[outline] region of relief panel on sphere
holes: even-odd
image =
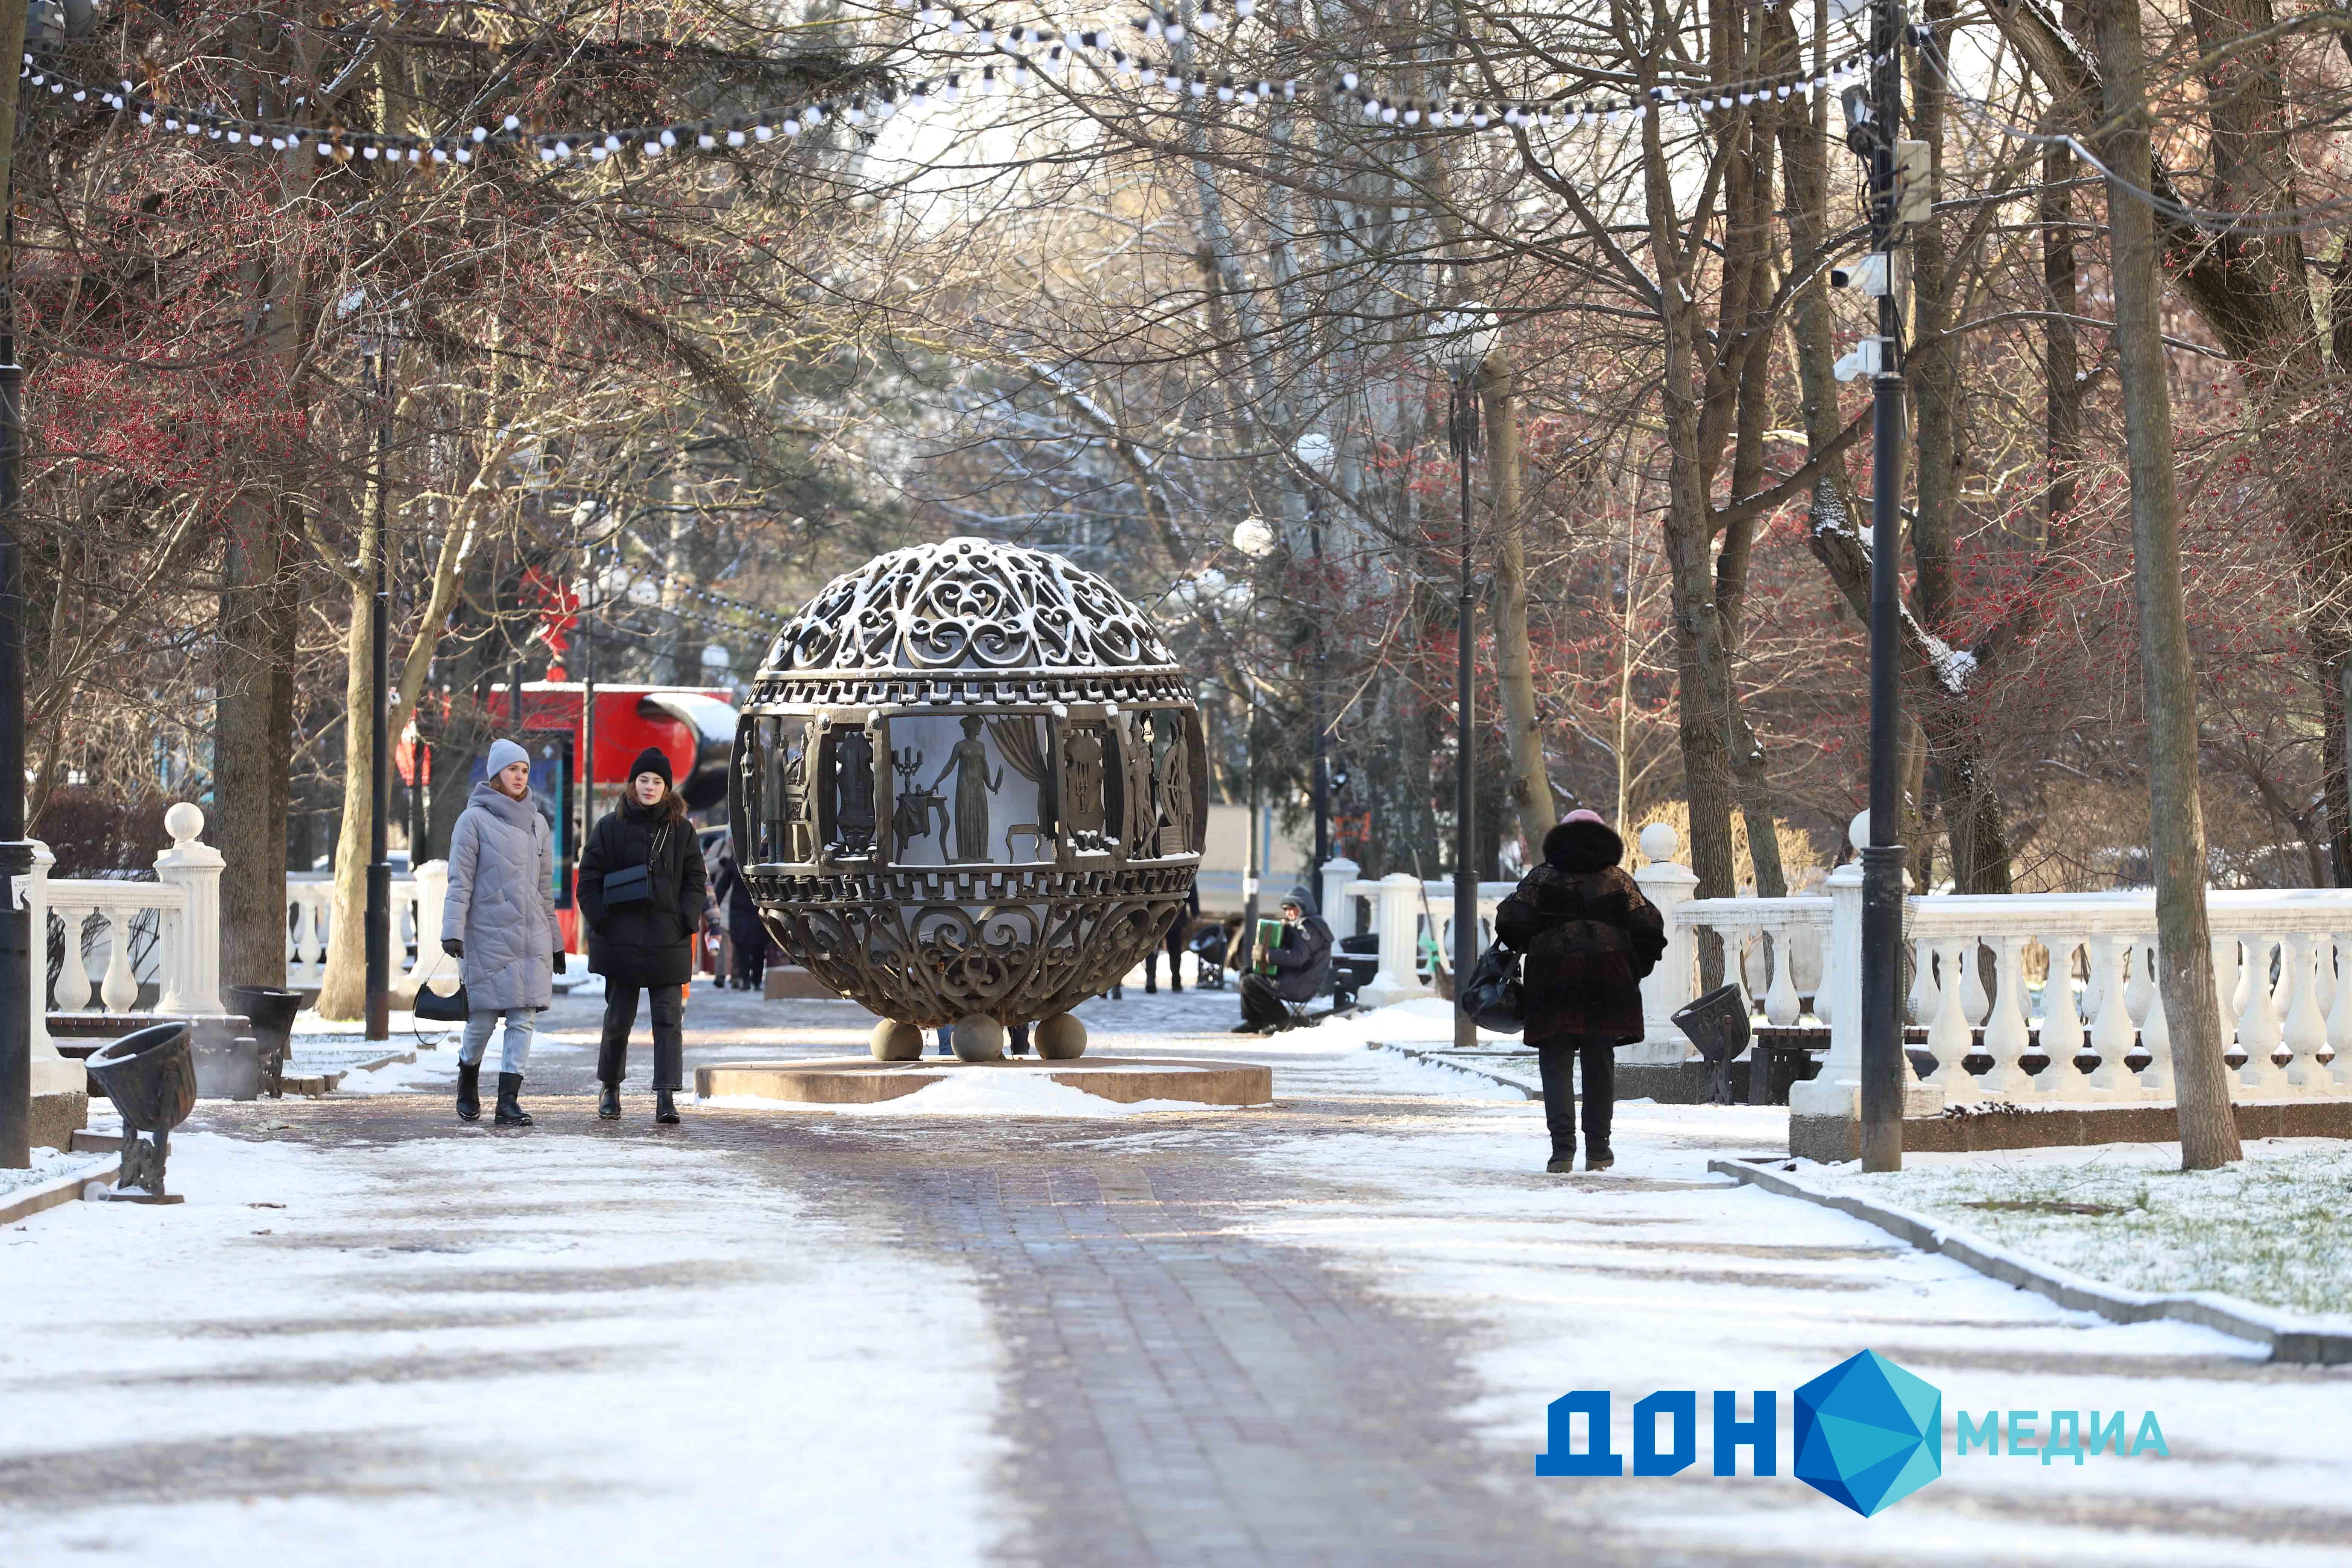
[[[1047,714],[998,710],[984,712],[932,711],[895,713],[887,720],[893,787],[889,860],[898,866],[1051,864],[1055,858],[1055,830],[1048,784],[1053,760]]]

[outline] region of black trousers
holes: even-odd
[[[1262,1028],[1270,1026],[1287,1025],[1291,1017],[1287,1005],[1280,996],[1272,980],[1255,973],[1242,976],[1239,986],[1239,997],[1244,1023]]]
[[[1588,1153],[1609,1153],[1613,1105],[1614,1045],[1585,1037],[1568,1037],[1537,1046],[1546,1121],[1555,1159],[1572,1156],[1576,1151],[1578,1118],[1571,1081],[1571,1067],[1581,1067],[1584,1091],[1581,1100],[1581,1120]]]
[[[762,985],[769,937],[763,926],[754,922],[730,931],[733,960],[733,981],[741,989],[760,989]]]
[[[1171,990],[1181,992],[1181,959],[1186,949],[1189,921],[1181,919],[1171,927],[1165,938],[1165,948],[1169,965]],[[1154,987],[1160,953],[1158,949],[1146,955],[1145,965],[1147,988]]]
[[[682,985],[664,985],[643,988],[650,992],[654,1059],[654,1089],[677,1090],[682,1089]],[[617,1086],[625,1075],[628,1046],[638,1011],[640,987],[608,983],[597,1073],[600,1082]]]

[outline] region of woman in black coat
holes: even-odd
[[[1546,835],[1543,863],[1530,870],[1496,912],[1496,935],[1523,957],[1521,973],[1523,1038],[1538,1050],[1553,1173],[1573,1171],[1577,1131],[1570,1084],[1571,1064],[1581,1067],[1583,1084],[1582,1121],[1589,1172],[1610,1169],[1615,1047],[1644,1037],[1640,981],[1652,972],[1666,946],[1662,916],[1622,868],[1623,842],[1595,813],[1579,809]]]
[[[580,863],[577,897],[590,930],[589,970],[604,977],[606,1001],[599,1060],[600,1117],[610,1121],[620,1116],[619,1091],[641,991],[650,991],[657,1123],[677,1122],[673,1095],[682,1085],[682,1019],[684,991],[693,971],[694,942],[706,900],[706,873],[694,826],[672,785],[669,761],[660,750],[648,747],[635,761],[625,802],[593,827]]]

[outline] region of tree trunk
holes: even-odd
[[[2205,896],[2205,845],[2198,784],[2197,700],[2183,592],[2179,508],[2158,294],[2158,252],[2153,211],[2126,187],[2150,188],[2152,182],[2146,64],[2138,0],[2093,0],[2094,36],[2103,75],[2104,155],[2114,174],[2107,188],[2116,316],[2114,337],[2121,375],[2133,525],[2134,580],[2148,730],[2151,850],[2157,891],[2161,1000],[2170,1035],[2184,1170],[2213,1168],[2241,1158],[2220,1034]]]
[[[1557,816],[1538,721],[1528,626],[1528,599],[1521,511],[1520,448],[1514,374],[1507,358],[1498,353],[1488,359],[1483,382],[1488,439],[1489,484],[1498,538],[1494,617],[1498,672],[1510,763],[1509,795],[1531,864],[1540,858],[1542,840]]]
[[[215,722],[212,840],[226,860],[220,884],[220,957],[222,983],[282,986],[286,979],[288,777],[291,763],[291,641],[295,617],[290,575],[294,565],[277,502],[254,497],[232,507],[219,600],[218,668]]]
[[[351,610],[347,636],[341,825],[332,863],[333,894],[326,964],[316,1005],[321,1018],[336,1021],[360,1020],[365,1007],[365,885],[371,847],[373,745],[370,701],[382,699],[373,689],[369,624],[378,557],[385,546],[373,507],[368,507],[356,574],[350,582]]]

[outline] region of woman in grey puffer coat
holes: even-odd
[[[488,761],[488,777],[476,785],[451,837],[442,941],[444,951],[460,959],[468,1010],[459,1060],[457,1113],[464,1121],[478,1119],[478,1068],[492,1030],[502,1019],[505,1026],[495,1123],[528,1127],[534,1120],[520,1107],[519,1095],[538,1012],[552,1004],[551,974],[562,972],[564,960],[553,900],[553,855],[550,829],[530,797],[528,753],[518,743],[503,739],[493,742]]]

